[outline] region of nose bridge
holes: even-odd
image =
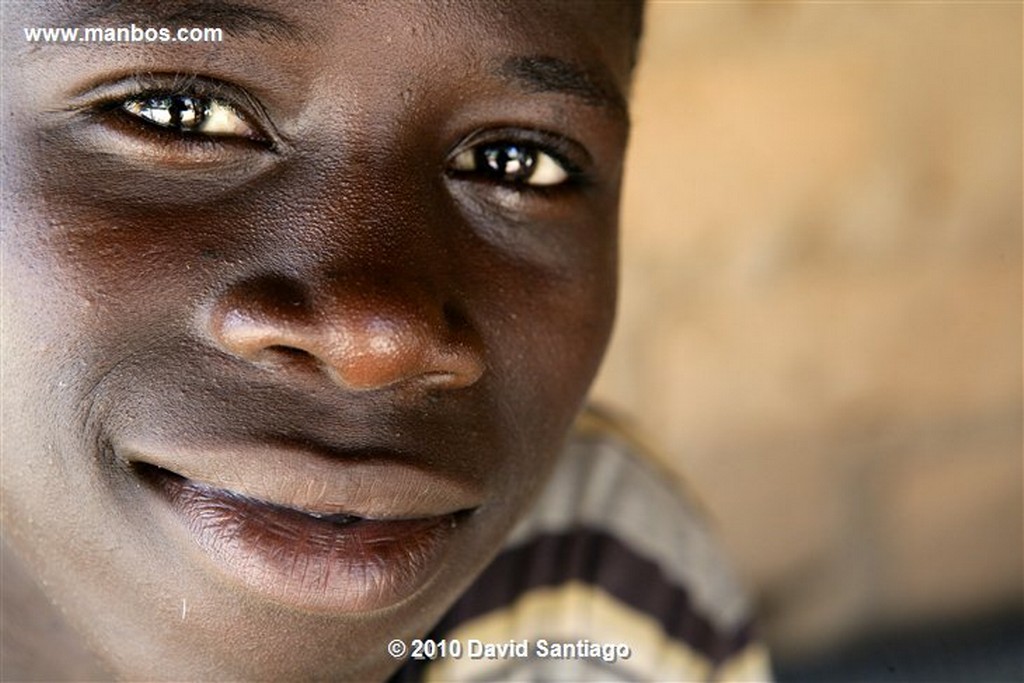
[[[308,204],[308,213],[301,220],[303,230],[313,229],[329,252],[318,251],[317,256],[349,270],[367,272],[370,267],[386,273],[389,265],[401,260],[407,273],[412,266],[423,266],[443,260],[447,247],[446,221],[443,216],[443,188],[427,169],[434,167],[420,163],[399,135],[381,132],[367,122],[367,127],[380,133],[380,139],[369,140],[362,134],[346,138],[344,148],[307,178],[311,184],[306,191],[317,198]]]

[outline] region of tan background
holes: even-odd
[[[1021,3],[672,3],[655,1],[649,5],[644,49],[634,97],[634,128],[624,206],[623,285],[619,327],[595,393],[629,412],[681,469],[709,506],[741,574],[759,601],[765,635],[782,657],[812,653],[870,629],[994,610],[1022,599],[1021,141]]]

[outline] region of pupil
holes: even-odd
[[[140,113],[158,125],[185,130],[195,130],[201,127],[208,113],[208,107],[202,99],[189,96],[164,96],[150,99]]]
[[[171,125],[182,128],[189,129],[194,129],[201,125],[206,115],[206,109],[201,100],[197,98],[185,96],[173,97],[170,110]]]
[[[505,180],[524,180],[530,177],[535,158],[532,152],[518,145],[506,144],[483,147],[480,151],[480,166],[489,170],[492,176]]]

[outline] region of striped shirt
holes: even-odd
[[[713,542],[696,503],[649,455],[649,451],[607,416],[591,409],[581,416],[550,482],[526,518],[514,530],[504,548],[426,638],[435,642],[446,641],[444,656],[408,661],[392,678],[393,683],[421,681],[770,681],[767,651],[753,638],[748,606]]]

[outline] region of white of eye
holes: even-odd
[[[128,100],[121,106],[125,111],[162,127],[175,128],[184,132],[196,132],[212,136],[225,136],[255,138],[259,135],[231,106],[216,99],[176,96],[164,96],[160,97],[147,97]],[[175,115],[173,103],[181,105]]]
[[[568,174],[561,164],[548,154],[540,152],[537,157],[533,171],[527,182],[532,185],[541,186],[550,186],[559,184],[568,180]]]
[[[255,137],[255,132],[233,108],[216,100],[211,100],[206,117],[199,128],[200,132],[210,135],[231,135],[247,137]]]

